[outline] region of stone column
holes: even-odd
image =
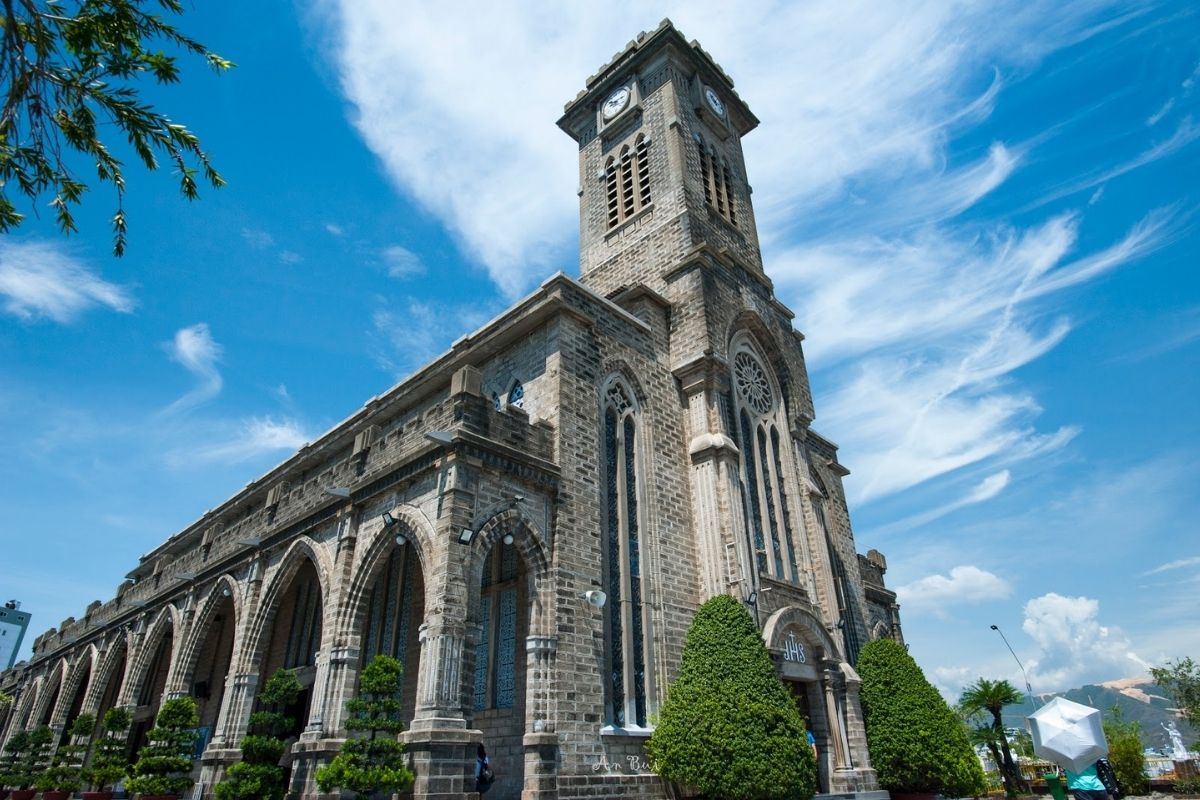
[[[559,756],[559,739],[554,727],[554,698],[552,687],[557,651],[557,638],[549,636],[531,636],[526,638],[526,732],[523,737],[524,757],[524,787],[521,800],[534,800],[557,797],[557,767]]]
[[[754,590],[754,555],[747,544],[738,475],[741,455],[720,411],[721,393],[727,381],[726,362],[704,353],[672,371],[686,396],[687,409],[686,430],[689,437],[689,453],[693,467],[691,474],[691,490],[700,573],[702,599],[729,593],[734,586],[741,586],[735,593],[743,597]]]

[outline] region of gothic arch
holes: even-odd
[[[426,516],[417,507],[407,504],[401,504],[388,511],[397,522],[392,526],[385,526],[378,517],[369,525],[360,526],[359,535],[363,542],[360,550],[362,554],[357,563],[339,616],[337,630],[340,635],[352,635],[361,627],[362,617],[366,612],[366,600],[387,559],[395,536],[399,531],[408,539],[404,546],[415,548],[422,573],[428,575],[428,568],[432,555],[434,531]],[[430,585],[427,581],[427,593]],[[364,537],[364,527],[367,531]]]
[[[763,628],[763,639],[768,647],[777,647],[785,628],[793,626],[801,631],[810,643],[814,644],[823,651],[816,654],[820,658],[842,660],[841,652],[834,640],[819,619],[809,610],[796,606],[787,606],[772,613]]]
[[[105,693],[119,663],[126,661],[122,674],[118,679],[117,692],[124,681],[125,674],[128,670],[127,656],[129,649],[128,633],[123,628],[119,628],[116,635],[108,642],[92,680],[88,698],[85,702],[85,708],[96,710],[98,718],[107,710],[100,707]]]
[[[512,547],[516,548],[525,566],[527,581],[527,597],[530,604],[529,635],[548,635],[548,615],[552,604],[549,563],[543,535],[519,509],[511,507],[494,514],[481,528],[469,547],[465,577],[468,589],[467,610],[469,620],[479,605],[484,566],[497,541],[507,534],[513,534]]]
[[[290,544],[271,578],[258,607],[256,616],[247,634],[246,646],[242,648],[241,663],[244,671],[254,672],[264,655],[262,651],[267,645],[265,633],[277,614],[280,601],[305,560],[311,563],[316,573],[323,602],[329,598],[331,568],[328,557],[308,536],[301,536]],[[323,612],[322,625],[328,623]]]
[[[43,690],[37,700],[31,720],[36,725],[47,724],[51,721],[49,717],[62,693],[63,684],[68,674],[69,664],[65,657],[58,660],[52,668],[43,685]]]
[[[131,663],[126,667],[126,681],[121,695],[131,703],[137,704],[152,661],[169,628],[172,636],[171,648],[173,652],[180,644],[175,640],[179,629],[179,611],[171,604],[167,604],[159,612],[143,637],[141,646],[137,650]]]
[[[768,365],[773,373],[772,377],[783,399],[789,398],[793,380],[782,350],[778,345],[776,336],[768,327],[757,312],[746,310],[737,315],[729,326],[726,338],[726,354],[731,366],[734,354],[738,345],[747,342]]]
[[[203,644],[216,610],[226,598],[222,590],[228,590],[234,611],[235,631],[242,614],[242,600],[239,585],[231,575],[223,574],[215,580],[208,592],[200,603],[185,641],[181,643],[180,653],[175,660],[174,677],[177,683],[188,685],[199,655],[199,649]]]
[[[632,394],[634,401],[639,408],[643,408],[647,406],[648,397],[642,382],[637,373],[628,362],[620,358],[611,358],[604,361],[602,373],[605,377],[601,383],[600,402],[603,403],[604,394],[612,383],[618,380],[625,384]]]
[[[98,657],[96,648],[94,644],[88,644],[78,656],[74,664],[70,669],[60,692],[51,718],[52,724],[64,724],[69,721],[65,718],[70,712],[70,707],[80,689],[80,684],[86,674],[90,682],[94,674],[96,662]],[[86,692],[86,683],[83,688]]]
[[[45,680],[45,676],[37,676],[30,683],[16,710],[12,719],[12,723],[9,727],[9,736],[19,731],[28,729],[30,720],[33,715],[33,711],[37,704]]]

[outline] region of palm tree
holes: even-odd
[[[986,712],[991,714],[993,722],[991,727],[994,742],[999,745],[1003,760],[1000,766],[1007,798],[1017,797],[1018,790],[1028,793],[1029,788],[1014,762],[1004,730],[1002,719],[1002,711],[1005,706],[1022,703],[1025,696],[1007,680],[995,681],[980,678],[975,682],[965,688],[959,702],[960,708],[967,714]]]

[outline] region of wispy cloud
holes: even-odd
[[[929,510],[899,520],[876,529],[872,532],[878,535],[897,530],[907,530],[922,526],[963,508],[989,500],[1000,494],[1008,485],[1011,477],[1009,470],[1003,470],[986,477],[962,496]]]
[[[418,255],[404,247],[397,245],[392,245],[384,249],[381,254],[390,277],[402,279],[422,274],[426,271],[421,259]]]
[[[243,228],[241,233],[243,238],[252,248],[261,250],[271,248],[275,242],[274,238],[269,232],[262,230],[250,228]]]
[[[86,310],[99,306],[123,313],[132,313],[135,303],[128,289],[102,279],[87,268],[81,261],[67,253],[58,245],[34,241],[18,242],[0,238],[0,294],[5,312],[24,320],[44,318],[60,323],[70,323]]]
[[[184,466],[190,463],[242,463],[267,454],[297,450],[312,438],[297,421],[289,419],[276,420],[269,418],[253,418],[240,422],[232,433],[214,442],[174,450],[169,455],[168,462],[175,466]]]
[[[343,227],[334,223],[325,223],[323,227],[330,234],[336,237],[341,237],[345,235],[345,231]]]
[[[578,180],[569,139],[548,124],[582,83],[636,27],[651,29],[667,14],[688,37],[697,37],[745,87],[763,122],[748,156],[766,241],[809,209],[849,195],[855,176],[930,167],[939,161],[948,127],[969,124],[989,112],[1001,82],[995,79],[997,61],[1024,65],[1057,48],[1094,34],[1107,12],[1106,4],[1032,2],[1001,16],[976,7],[929,2],[894,7],[862,2],[814,5],[746,2],[732,15],[716,0],[676,0],[651,11],[630,0],[607,5],[603,11],[545,1],[514,7],[413,7],[400,19],[386,0],[334,0],[320,6],[345,94],[355,108],[354,122],[395,183],[453,230],[466,251],[485,265],[496,284],[511,297],[541,278],[569,252],[575,212],[572,190]],[[959,205],[988,192],[1016,166],[1016,154],[999,142],[984,161],[960,174]],[[992,77],[993,89],[979,94],[979,76]]]
[[[395,302],[381,303],[371,317],[374,358],[380,367],[400,379],[447,350],[452,342],[466,331],[472,330],[487,321],[489,310],[475,305],[457,305],[419,300],[409,297],[398,308]],[[446,319],[455,319],[455,324],[447,326]]]
[[[945,617],[952,605],[980,603],[1004,599],[1011,594],[1012,588],[1009,582],[991,572],[972,565],[960,565],[951,569],[948,575],[933,574],[896,589],[899,601],[907,614],[918,614],[929,612]]]
[[[1140,573],[1144,577],[1194,566],[1200,566],[1200,556],[1170,561],[1150,570]]]
[[[284,264],[289,265],[294,265],[303,262],[304,260],[303,256],[293,251],[287,250],[282,250],[279,255],[279,261]]]
[[[166,344],[170,357],[190,372],[197,380],[198,385],[165,408],[163,414],[171,414],[192,408],[220,393],[224,381],[216,366],[223,350],[214,339],[206,323],[198,323],[177,331],[172,341]]]

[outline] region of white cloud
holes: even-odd
[[[341,237],[345,235],[345,232],[343,227],[334,223],[325,223],[324,227],[327,232],[336,237]]]
[[[84,264],[55,245],[31,241],[15,242],[6,237],[0,240],[0,294],[5,312],[25,320],[47,318],[59,323],[69,323],[89,308],[103,306],[119,312],[128,313],[134,309],[134,301],[127,289],[104,280],[90,271]]]
[[[1011,477],[1009,470],[1003,470],[986,477],[962,496],[929,510],[874,529],[872,534],[877,535],[896,530],[907,530],[920,527],[960,509],[992,499],[1001,493],[1009,484]]]
[[[382,256],[387,268],[388,276],[401,279],[425,273],[425,268],[419,256],[411,251],[399,245],[395,245],[384,248]]]
[[[249,228],[243,228],[242,232],[242,237],[252,248],[261,250],[269,248],[274,245],[274,239],[272,235],[266,231]]]
[[[280,251],[279,258],[280,262],[287,265],[292,265],[303,262],[303,256],[293,251],[288,250]]]
[[[1143,577],[1193,566],[1200,566],[1200,556],[1170,561],[1152,569],[1141,573]]]
[[[971,565],[960,565],[951,569],[949,575],[933,574],[896,589],[899,602],[907,614],[930,612],[940,616],[946,615],[946,606],[994,601],[1008,597],[1013,590],[1008,581],[990,572]]]
[[[1102,625],[1099,621],[1099,601],[1086,597],[1068,597],[1052,592],[1030,600],[1025,604],[1023,629],[1036,643],[1039,653],[1026,661],[1031,680],[1038,692],[1063,690],[1086,682],[1144,672],[1149,665],[1132,650],[1130,641],[1119,629]]]
[[[298,422],[289,419],[277,420],[270,418],[251,418],[240,423],[235,433],[224,440],[184,450],[173,451],[168,460],[174,465],[181,466],[194,462],[240,463],[265,455],[282,451],[295,451],[311,439]]]
[[[222,350],[219,344],[214,340],[206,323],[198,323],[177,331],[172,342],[166,345],[171,358],[180,364],[197,378],[197,385],[163,411],[168,414],[191,408],[219,394],[223,385],[223,380],[217,366]]]
[[[938,165],[948,129],[987,116],[1000,84],[979,95],[978,77],[995,75],[994,62],[1027,64],[1056,48],[1085,39],[1106,10],[1102,4],[1034,2],[998,13],[985,7],[928,2],[892,6],[863,2],[812,4],[742,3],[735,13],[716,0],[676,0],[650,10],[632,0],[606,4],[603,9],[544,1],[515,6],[413,6],[400,16],[388,0],[332,0],[318,4],[345,94],[355,108],[354,122],[395,183],[446,224],[510,297],[539,280],[569,252],[574,226],[574,144],[550,124],[592,73],[637,29],[653,29],[665,13],[687,36],[699,39],[739,81],[763,123],[747,153],[765,240],[846,191],[847,181],[870,171],[901,179],[909,169]],[[977,169],[963,171],[959,193],[947,193],[968,204],[1003,180],[1016,164],[1016,154],[999,142]]]
[[[372,316],[375,358],[380,367],[401,379],[447,350],[453,341],[487,321],[488,310],[474,305],[457,306],[419,300],[411,297],[399,304],[393,301],[381,303]]]

